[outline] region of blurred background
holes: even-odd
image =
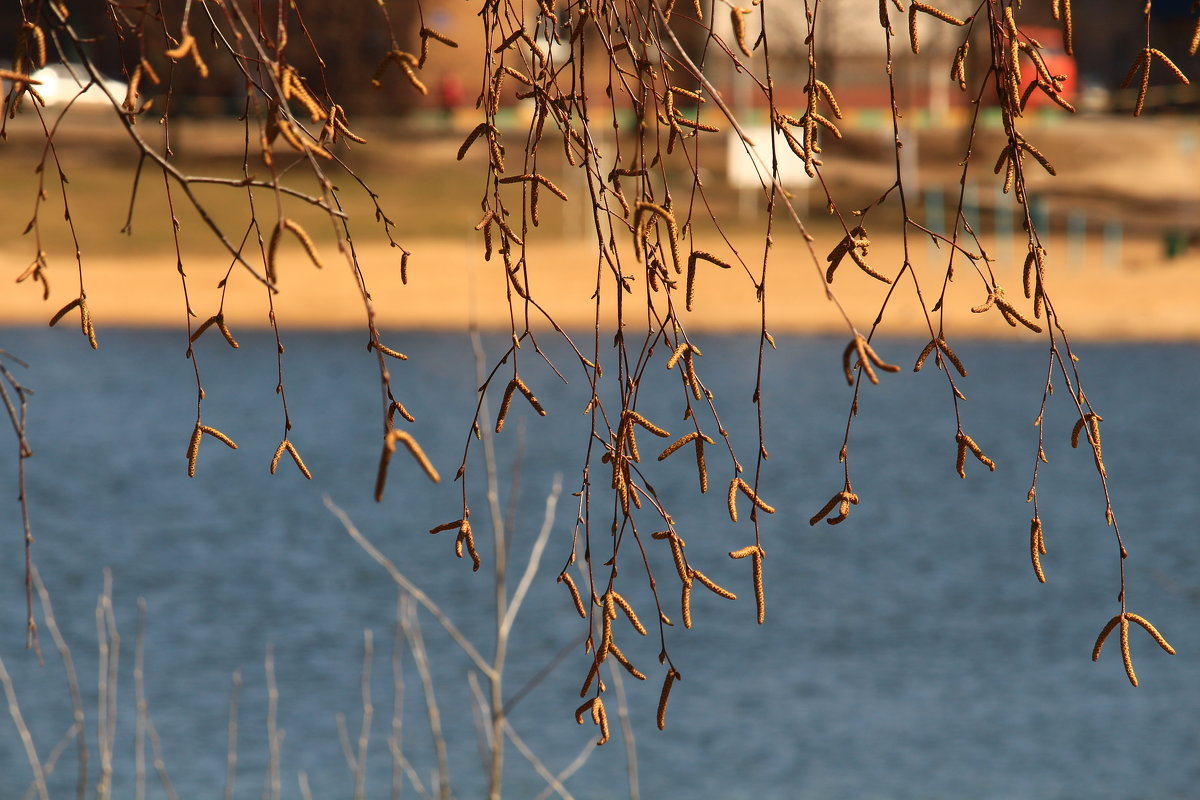
[[[1091,454],[1068,446],[1076,411],[1064,391],[1049,400],[1039,492],[1048,548],[1045,586],[1031,574],[1027,503],[1049,354],[1044,340],[967,309],[984,298],[966,279],[951,287],[947,330],[968,368],[962,423],[999,467],[955,476],[954,405],[940,374],[907,370],[929,337],[915,299],[895,297],[874,346],[905,370],[864,391],[851,440],[852,480],[864,502],[836,529],[806,521],[842,483],[837,455],[852,400],[839,372],[845,330],[797,233],[776,231],[768,322],[779,349],[766,354],[764,496],[781,510],[763,520],[768,624],[756,626],[748,566],[724,554],[750,542],[750,526],[729,523],[721,492],[695,495],[695,465],[672,459],[650,468],[698,567],[740,595],[736,603],[697,591],[695,629],[667,628],[667,646],[683,678],[674,688],[663,733],[654,724],[662,671],[656,633],[624,647],[649,680],[624,679],[629,725],[602,749],[571,717],[588,664],[582,625],[555,576],[570,550],[590,394],[586,381],[560,382],[545,364],[527,373],[549,416],[516,405],[498,444],[501,501],[511,534],[510,592],[535,541],[555,474],[564,482],[540,572],[514,630],[505,682],[513,727],[553,773],[589,756],[563,789],[571,797],[870,798],[1189,798],[1200,776],[1197,639],[1200,429],[1191,421],[1200,363],[1200,125],[1197,90],[1155,66],[1141,119],[1131,118],[1137,88],[1117,88],[1146,39],[1139,4],[1097,1],[1076,7],[1074,56],[1067,56],[1047,3],[1021,9],[1078,113],[1032,101],[1022,130],[1057,166],[1057,178],[1031,167],[1029,209],[1050,248],[1049,284],[1103,425],[1106,462],[1126,544],[1130,610],[1151,619],[1180,653],[1167,658],[1140,629],[1130,635],[1141,687],[1129,687],[1115,640],[1094,665],[1088,658],[1096,633],[1115,611],[1118,560]],[[405,760],[404,795],[435,795],[437,755],[411,629],[397,632],[397,588],[322,502],[327,496],[489,656],[493,591],[482,478],[469,485],[485,567],[477,574],[427,529],[460,515],[460,485],[432,483],[400,452],[382,503],[371,498],[379,445],[378,368],[365,347],[363,304],[323,216],[290,202],[280,210],[310,230],[327,268],[290,253],[272,309],[280,323],[293,440],[314,476],[308,483],[285,458],[274,478],[267,468],[283,430],[267,297],[239,271],[222,300],[230,260],[191,208],[174,208],[190,305],[201,320],[221,307],[241,346],[236,352],[210,333],[195,343],[206,421],[239,442],[236,453],[206,439],[195,480],[185,474],[197,393],[164,176],[148,167],[130,201],[138,153],[95,86],[57,116],[80,88],[70,70],[51,66],[41,78],[48,109],[8,119],[0,152],[0,274],[17,277],[39,250],[26,227],[37,205],[50,294],[28,280],[0,291],[0,342],[6,365],[30,390],[27,477],[37,561],[76,667],[89,749],[86,785],[99,781],[98,717],[115,723],[113,797],[134,796],[137,730],[152,719],[171,791],[147,758],[147,795],[259,797],[279,773],[284,797],[352,797],[362,700],[363,630],[373,631],[370,743],[360,771],[369,797],[392,796],[396,740]],[[416,52],[422,23],[458,41],[458,50],[432,45],[420,96],[394,67],[377,90],[369,82],[391,41],[375,4],[310,4],[304,20],[328,67],[323,71],[298,30],[288,58],[311,81],[320,74],[368,145],[343,147],[329,175],[340,190],[385,341],[410,356],[391,371],[423,445],[446,480],[460,463],[479,386],[468,323],[479,325],[489,368],[509,344],[505,277],[474,231],[486,185],[483,146],[456,160],[457,147],[480,120],[482,26],[471,4],[386,2],[399,47]],[[932,231],[950,231],[959,199],[1001,282],[1016,290],[1026,249],[1020,216],[990,168],[1006,140],[999,113],[947,79],[958,30],[922,21],[922,56],[913,58],[899,17],[895,49],[909,211]],[[822,3],[822,73],[845,109],[841,139],[824,141],[827,188],[845,209],[870,204],[895,178],[897,166],[876,2]],[[51,797],[72,797],[78,778],[71,691],[46,624],[40,658],[24,648],[16,446],[0,463],[4,627],[0,651],[41,761],[67,740],[48,778]],[[239,179],[247,138],[242,80],[216,56],[207,82],[178,68],[169,129],[158,122],[167,98],[144,86],[152,105],[137,126],[185,172]],[[700,283],[691,323],[703,372],[736,446],[751,454],[757,440],[752,395],[760,308],[750,278],[731,269]],[[537,295],[576,342],[591,348],[596,254],[583,176],[557,159],[541,167],[573,200],[546,206],[530,252]],[[419,611],[455,797],[484,795],[471,663],[424,611]],[[729,242],[753,260],[763,242],[762,198],[734,136],[704,138],[696,168]],[[780,108],[804,109],[802,11],[773,5],[772,69]],[[71,10],[115,96],[124,96],[131,41],[115,41],[100,3]],[[1194,78],[1190,1],[1155,3],[1151,41]],[[925,239],[905,240],[879,226],[871,254],[893,271],[907,256],[922,280],[939,281],[948,256]],[[768,144],[766,108],[723,58],[710,58],[705,73]],[[116,682],[101,689],[96,608],[109,567],[120,647]],[[0,797],[25,797],[33,779],[16,726],[0,725]],[[803,171],[787,177],[823,256],[843,235]],[[93,353],[70,319],[50,330],[45,321],[77,293],[76,238],[101,348]],[[841,275],[836,289],[853,317],[868,325],[889,289],[859,274]],[[679,413],[672,373],[654,370],[638,407],[675,433]],[[219,225],[241,234],[249,210],[220,187],[196,189]],[[505,796],[538,798],[547,784],[510,744]],[[534,108],[511,89],[496,122],[515,144],[526,134]],[[668,616],[679,616],[669,550],[647,541]],[[406,286],[363,180],[413,257]],[[133,673],[139,597],[145,600],[144,706],[139,712]],[[0,53],[12,52],[21,17],[13,3],[0,10]],[[278,686],[275,758],[268,733],[267,645]],[[238,672],[236,764],[229,773],[229,697]],[[538,342],[560,369],[574,357],[548,334]],[[654,600],[647,585],[629,600],[650,619]],[[46,127],[57,123],[53,153],[42,171]],[[719,242],[715,229],[697,217],[698,242]],[[636,125],[632,110],[616,105],[618,125]],[[68,228],[57,170],[67,178]],[[969,60],[972,87],[987,65]],[[721,124],[710,104],[697,118]]]

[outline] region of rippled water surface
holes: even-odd
[[[1000,466],[994,474],[971,462],[966,482],[954,476],[954,411],[942,376],[904,372],[865,389],[850,451],[853,485],[864,501],[839,528],[806,521],[841,484],[837,457],[850,396],[839,376],[840,341],[782,337],[768,361],[765,401],[769,454],[760,487],[781,512],[762,520],[769,624],[756,627],[748,566],[723,554],[753,541],[750,525],[729,523],[722,490],[698,496],[690,458],[647,464],[650,481],[669,504],[694,564],[743,596],[736,603],[697,593],[694,630],[669,629],[667,646],[684,677],[673,692],[666,733],[655,730],[658,641],[628,641],[627,652],[651,677],[646,685],[626,680],[642,798],[1186,798],[1200,785],[1200,608],[1197,396],[1200,350],[1193,346],[1085,346],[1080,367],[1100,414],[1114,501],[1128,545],[1129,608],[1153,620],[1180,652],[1169,658],[1138,630],[1131,634],[1141,688],[1128,686],[1115,640],[1096,665],[1088,659],[1096,632],[1116,610],[1117,556],[1089,455],[1069,448],[1070,402],[1064,392],[1052,399],[1042,488],[1049,584],[1038,585],[1029,566],[1027,494],[1046,357],[1043,346],[961,345],[972,374],[964,383],[963,424]],[[487,655],[492,608],[489,579],[451,556],[452,540],[424,532],[460,512],[458,483],[429,484],[400,452],[382,504],[371,499],[378,450],[379,390],[361,336],[289,335],[285,371],[295,442],[315,475],[309,484],[287,462],[273,479],[266,468],[283,432],[271,337],[245,334],[237,353],[201,340],[205,421],[239,441],[237,453],[206,439],[196,479],[187,479],[184,454],[194,419],[195,382],[178,334],[110,331],[95,354],[61,331],[6,329],[0,345],[32,364],[19,375],[31,387],[29,484],[38,561],[81,676],[95,782],[96,604],[106,566],[112,568],[116,617],[122,636],[114,797],[134,796],[133,646],[139,596],[147,601],[144,686],[168,771],[181,798],[219,796],[224,782],[230,674],[242,674],[235,797],[260,797],[267,765],[265,647],[275,645],[284,797],[300,797],[296,773],[306,772],[315,798],[349,797],[352,787],[334,718],[344,712],[352,740],[358,736],[363,629],[375,632],[368,797],[388,797],[395,586],[321,503],[326,492],[399,567],[426,588]],[[556,470],[566,486],[542,571],[517,626],[506,682],[512,696],[584,633],[554,575],[569,551],[580,453],[589,432],[581,380],[563,387],[533,353],[523,354],[522,372],[551,413],[542,420],[517,403],[499,444],[502,482],[519,473],[513,560],[523,565]],[[71,702],[52,643],[43,631],[44,668],[23,647],[22,564],[13,459],[0,461],[3,599],[0,650],[43,759],[71,724]],[[391,366],[400,397],[418,418],[420,439],[446,479],[454,475],[466,439],[476,377],[466,336],[396,336],[411,360]],[[512,710],[515,729],[553,770],[562,769],[595,734],[571,719],[589,657],[576,648]],[[428,617],[422,618],[458,798],[480,797],[484,786],[468,685],[470,665]],[[715,337],[702,341],[702,369],[745,460],[754,452],[754,340]],[[579,799],[626,796],[625,750],[616,742],[597,750],[567,786]],[[426,786],[434,766],[418,673],[404,657],[404,749]],[[0,798],[21,798],[31,777],[21,744],[6,716],[0,726]],[[678,384],[654,376],[638,407],[667,427],[678,418]],[[510,745],[508,797],[535,797],[544,785]],[[74,797],[75,754],[69,747],[50,779],[52,797]],[[665,549],[652,551],[669,613],[678,616],[674,573]],[[470,485],[481,544],[488,543],[481,468]],[[883,355],[910,364],[921,343],[884,340]],[[729,465],[710,449],[714,487],[728,480]],[[652,619],[650,594],[629,589],[630,599]],[[621,574],[633,586],[640,566],[630,559]]]

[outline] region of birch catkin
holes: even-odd
[[[665,729],[665,716],[671,689],[674,681],[679,678],[679,674],[673,667],[667,672],[660,695],[657,711],[657,725],[660,730]]]

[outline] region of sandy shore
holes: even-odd
[[[1068,260],[1066,241],[1052,239],[1047,287],[1069,335],[1090,340],[1200,340],[1200,254],[1195,253],[1167,262],[1157,240],[1125,240],[1120,268],[1109,264],[1098,239]],[[474,319],[483,328],[507,329],[515,312],[518,329],[524,328],[524,304],[514,294],[511,312],[500,258],[484,263],[476,238],[406,242],[413,251],[407,286],[400,282],[399,251],[369,244],[361,248],[361,261],[380,325],[386,329],[463,329]],[[84,258],[84,280],[96,326],[181,326],[185,312],[182,284],[172,255],[152,256],[134,253],[122,258]],[[364,304],[348,266],[331,247],[322,253],[326,268],[318,271],[298,249],[281,262],[275,313],[284,328],[354,329],[364,325]],[[847,326],[837,306],[826,298],[823,283],[800,237],[777,239],[767,278],[767,321],[771,332],[844,333]],[[531,252],[530,286],[534,297],[564,329],[591,328],[595,319],[596,260],[593,241],[541,241]],[[692,330],[754,330],[761,315],[750,271],[739,268],[724,271],[702,262],[693,311],[680,314]],[[1011,329],[994,310],[978,316],[968,309],[986,299],[983,281],[972,271],[961,267],[947,294],[945,321],[948,336],[959,339],[1032,335],[1028,331]],[[51,299],[42,302],[40,287],[27,282],[0,292],[0,323],[42,325],[75,294],[76,279],[71,262],[55,260]],[[889,288],[859,271],[848,260],[838,271],[833,290],[855,324],[864,330],[871,324]],[[267,291],[244,271],[234,270],[224,302],[225,320],[235,330],[268,325]],[[193,310],[201,320],[215,313],[222,299],[218,283],[229,266],[226,258],[197,256],[186,263],[187,288]],[[890,299],[881,330],[890,335],[928,335],[911,279],[905,278]],[[910,249],[928,308],[941,290],[941,257],[920,240]],[[1006,265],[996,267],[997,279],[1022,310],[1031,308],[1021,292],[1022,243],[1014,240]],[[900,241],[875,238],[869,258],[881,271],[893,273],[903,257]],[[643,277],[639,276],[628,295],[627,325],[645,325]],[[602,284],[602,316],[612,320],[613,278],[606,268]],[[0,274],[16,275],[26,266],[12,252],[0,255]],[[548,324],[536,309],[530,309],[532,323],[544,329]],[[741,252],[761,254],[761,245],[747,241]],[[654,302],[666,304],[660,292]]]

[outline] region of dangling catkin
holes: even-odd
[[[680,676],[673,668],[670,668],[665,677],[658,704],[657,711],[657,725],[660,730],[665,729],[665,716],[670,693],[673,682]]]
[[[732,592],[718,585],[698,570],[692,569],[691,574],[694,578],[711,591],[716,594],[727,599],[736,600],[736,595]]]
[[[577,612],[581,618],[586,618],[586,612],[577,588],[569,573],[564,572],[559,575],[557,581],[565,584],[568,589]]]
[[[1040,561],[1040,555],[1044,552],[1042,538],[1042,525],[1040,519],[1036,516],[1031,519],[1030,544],[1030,548],[1032,564],[1037,578],[1041,583],[1045,583],[1046,581]]]

